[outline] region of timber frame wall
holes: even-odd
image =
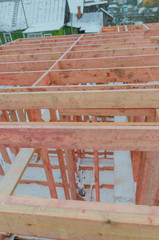
[[[54,239],[99,239],[103,240],[136,239],[159,239],[159,114],[159,87],[158,83],[159,69],[159,50],[158,46],[159,34],[159,24],[145,24],[136,26],[122,26],[107,28],[103,28],[99,34],[83,35],[75,35],[29,39],[20,39],[0,47],[0,150],[5,163],[11,164],[6,174],[0,165],[0,174],[4,175],[0,183],[0,232],[12,233]],[[137,184],[136,197],[136,205],[109,204],[100,202],[99,169],[98,159],[99,155],[98,149],[102,151],[105,155],[109,154],[106,150],[127,150],[131,152],[134,180]],[[42,158],[47,181],[39,183],[49,187],[51,199],[28,197],[23,196],[19,197],[13,195],[18,183],[22,182],[21,178],[33,155]],[[95,180],[96,202],[86,202],[76,191],[75,174],[77,170],[76,162],[80,156],[86,154],[87,149],[93,149]],[[62,185],[57,185],[54,180],[49,155],[51,151],[57,155],[62,178]],[[129,121],[125,123],[107,122],[106,116],[127,116]],[[56,187],[63,187],[66,200],[58,199]],[[11,152],[15,154],[15,158],[12,163],[6,148],[10,148]],[[68,180],[66,174],[66,168],[68,173]],[[41,109],[45,109],[42,115]]]

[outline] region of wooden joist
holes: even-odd
[[[39,92],[31,93],[33,92],[21,93],[0,93],[0,108],[3,109],[19,109],[46,109],[50,108],[61,109],[59,108],[66,109],[74,108],[78,109],[83,108],[83,109],[92,108],[92,109],[97,108],[159,108],[159,100],[158,102],[159,94],[159,89],[140,89],[135,90],[110,90],[82,91],[46,92]]]
[[[108,239],[117,240],[125,240],[129,239],[148,240],[146,239],[158,240],[159,236],[159,211],[158,207],[135,206],[110,204],[104,203],[93,203],[81,201],[71,201],[55,200],[36,198],[16,197],[0,196],[0,232],[10,232],[18,234],[55,239],[74,239],[74,237],[78,235],[78,239],[89,239],[87,240],[95,239],[110,240]]]
[[[43,147],[50,148],[54,148],[61,149],[59,148],[70,149],[98,149],[103,150],[107,149],[116,150],[147,151],[157,151],[159,146],[159,123],[8,123],[0,123],[0,147],[30,147],[39,148]]]

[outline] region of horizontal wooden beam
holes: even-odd
[[[27,48],[21,49],[20,46],[16,46],[19,48],[15,49],[8,49],[2,50],[0,51],[0,55],[7,55],[22,54],[29,54],[42,53],[51,52],[49,53],[56,52],[65,52],[68,48],[67,44],[66,46],[52,47],[34,48],[29,48],[29,45]]]
[[[68,59],[77,58],[88,58],[103,57],[122,56],[128,56],[139,55],[156,54],[159,52],[159,49],[155,47],[151,47],[149,48],[138,48],[136,49],[134,48],[110,50],[97,50],[79,51],[73,51],[68,53],[66,58]]]
[[[97,50],[116,49],[135,48],[155,47],[156,45],[156,43],[151,41],[152,40],[146,41],[139,41],[135,43],[132,39],[130,42],[124,43],[120,43],[120,42],[109,44],[111,43],[103,44],[97,44],[99,43],[93,44],[94,43],[87,45],[78,45],[74,46],[72,50],[74,51],[93,50]],[[68,48],[68,47],[72,45],[73,44],[69,44],[65,43],[65,46],[42,47],[36,46],[33,48],[29,48],[29,46],[25,46],[27,47],[22,49],[21,48],[18,44],[16,49],[4,49],[0,50],[0,54],[3,55],[25,54],[43,53],[48,52],[65,52]]]
[[[135,43],[132,41],[129,42],[125,43],[121,43],[105,44],[97,44],[87,45],[83,45],[75,46],[73,49],[73,51],[78,51],[95,49],[98,50],[112,49],[116,50],[114,49],[128,48],[149,47],[157,46],[157,44],[153,42],[149,41],[141,42],[143,41]]]
[[[62,109],[58,110],[60,115],[71,116],[69,115],[82,116],[80,115],[89,116],[89,115],[96,116],[107,116],[105,117],[112,116],[154,116],[155,114],[155,109]]]
[[[108,84],[84,85],[69,85],[61,86],[63,85],[55,86],[47,86],[23,87],[5,87],[5,88],[0,86],[0,93],[4,93],[23,92],[39,92],[62,91],[75,91],[102,90],[111,90],[134,89],[158,89],[159,87],[159,85],[158,84],[148,83],[146,84],[114,84],[112,85]]]
[[[39,92],[31,93],[33,92],[17,93],[0,93],[0,107],[2,110],[5,109],[47,109],[51,108],[60,109],[70,109],[72,108],[77,109],[81,109],[114,108],[159,108],[159,89],[136,89],[138,90],[133,89],[133,90],[112,90],[81,91],[75,91],[43,92]]]
[[[30,54],[12,55],[3,55],[1,56],[0,54],[0,61],[3,62],[15,62],[30,61],[51,60],[56,60],[64,53],[53,53],[47,52],[49,53],[42,53],[38,54],[40,53]]]
[[[24,71],[33,71],[44,70],[42,71],[46,70],[52,66],[55,62],[54,60],[48,60],[44,61],[44,60],[42,61],[34,61],[18,62],[12,62],[0,63],[0,72],[9,72],[7,73],[11,72]]]
[[[120,150],[143,151],[157,151],[159,146],[159,123],[35,123],[0,123],[0,147],[39,148],[44,147],[48,148],[67,149],[81,149]]]
[[[53,71],[50,72],[50,78],[49,85],[72,85],[81,83],[82,84],[92,83],[101,84],[105,84],[110,82],[139,83],[144,83],[154,81],[158,81],[159,67],[159,66],[146,67],[144,65],[140,67],[131,67],[109,68],[96,68],[76,69],[72,69]],[[46,85],[46,81],[41,82],[42,86]]]
[[[40,43],[42,42],[31,43],[23,44],[16,44],[7,46],[4,48],[1,49],[3,50],[7,49],[8,50],[17,49],[18,47],[22,49],[29,48],[35,48],[39,47],[37,48],[50,47],[56,47],[67,46],[65,45],[71,46],[74,42],[75,40],[74,39],[70,41],[65,42],[67,41],[59,41],[61,40],[54,42],[56,41],[47,42],[43,43],[45,42]],[[146,39],[145,40],[149,38],[145,37],[142,39]]]
[[[13,72],[7,73],[9,72],[1,73],[0,71],[0,86],[32,86],[35,81],[41,76],[43,75],[45,71],[33,71],[35,72],[30,71],[26,72],[21,71],[19,72]]]
[[[92,83],[95,84],[106,84],[110,82],[131,83],[145,83],[154,81],[158,81],[159,66],[155,66],[147,67],[144,66],[140,67],[131,67],[109,68],[90,68],[82,69],[82,71],[79,69],[55,70],[50,71],[46,78],[43,78],[38,86],[55,85],[72,85]],[[36,81],[39,77],[43,75],[44,71],[40,70],[36,71],[21,71],[14,72],[0,72],[0,85],[12,85],[29,86],[33,84],[30,84]]]
[[[101,38],[95,39],[84,39],[77,44],[78,45],[83,45],[98,44],[104,44],[111,43],[109,44],[115,43],[119,43],[117,44],[131,42],[133,41],[134,43],[142,41],[144,42],[146,41],[150,41],[150,37],[148,36],[143,36],[141,37],[135,37],[132,39],[131,37],[123,38],[122,37],[117,39],[115,38],[111,38],[99,39]]]
[[[68,59],[62,60],[60,63],[60,68],[63,69],[77,69],[96,68],[109,68],[132,67],[138,67],[147,66],[149,67],[154,66],[158,66],[159,56],[159,54],[155,55],[151,54],[153,55],[149,55],[141,56],[143,55],[134,56],[130,56],[118,57],[116,56],[112,58],[103,57],[95,58],[90,58]]]
[[[77,201],[57,200],[38,198],[14,197],[8,197],[0,196],[0,232],[10,232],[30,236],[54,239],[74,239],[74,235],[80,240],[84,239],[85,240],[99,239],[104,240],[125,240],[129,239],[148,240],[146,239],[158,240],[159,236],[159,211],[158,207],[133,206],[99,203],[95,203],[83,201]]]

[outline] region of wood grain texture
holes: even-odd
[[[18,183],[22,176],[34,153],[34,149],[30,148],[32,149],[21,149],[19,152],[16,156],[7,172],[0,182],[0,194],[3,195],[12,195]]]
[[[79,240],[83,239],[86,240],[98,239],[105,240],[125,240],[129,239],[132,240],[136,239],[141,240],[148,240],[146,239],[158,240],[159,236],[159,211],[158,207],[133,206],[102,203],[94,203],[83,201],[69,201],[46,199],[41,198],[9,197],[0,196],[0,232],[10,232],[20,234],[55,239],[73,239],[77,235]]]
[[[142,108],[159,108],[159,89],[133,89],[129,90],[110,90],[82,91],[46,92],[38,92],[34,93],[30,92],[20,93],[0,93],[0,103],[1,109],[15,109],[15,105],[17,109],[48,109],[52,108],[59,109],[59,108],[66,109],[74,108],[79,109],[84,108],[82,109],[93,108],[91,109],[98,108]]]
[[[157,151],[159,146],[159,123],[37,123],[0,123],[0,147],[30,147],[39,148],[43,147],[47,148],[68,149],[81,149],[120,150],[143,151]]]

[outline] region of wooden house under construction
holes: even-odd
[[[42,238],[46,239],[107,240],[148,240],[159,240],[159,104],[159,86],[158,82],[159,70],[159,24],[155,24],[109,27],[103,28],[99,34],[86,34],[27,39],[20,39],[0,47],[0,150],[1,154],[0,171],[0,225],[1,239],[5,239],[10,236],[14,239],[26,239],[29,235],[31,239]]]

